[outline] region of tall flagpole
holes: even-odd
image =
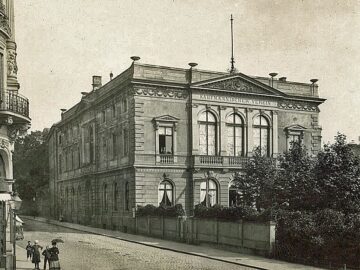
[[[230,74],[235,73],[235,69],[234,64],[235,62],[234,57],[233,40],[233,17],[231,13],[231,20],[230,18],[231,24],[231,59],[230,64],[231,62]]]

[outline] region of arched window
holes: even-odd
[[[269,156],[270,154],[269,139],[269,123],[267,119],[263,116],[259,115],[254,118],[253,126],[253,130],[254,148],[259,148],[261,153],[261,155]]]
[[[104,211],[107,211],[108,207],[108,197],[107,188],[107,184],[104,184],[103,189],[103,201]]]
[[[160,183],[158,193],[158,199],[159,205],[169,206],[173,205],[173,186],[169,181],[165,180]]]
[[[4,178],[5,180],[6,176],[5,163],[3,159],[2,155],[0,155],[0,178]]]
[[[126,182],[125,185],[125,210],[128,211],[129,211],[130,206],[129,195],[130,195],[129,192],[129,182]]]
[[[118,198],[119,194],[118,189],[118,184],[116,183],[114,183],[113,198],[114,196],[113,200],[114,204],[113,207],[114,211],[117,211],[118,209]]]
[[[199,146],[200,154],[203,155],[216,155],[217,153],[217,146],[216,142],[217,138],[216,125],[216,119],[214,115],[210,112],[208,111],[204,111],[199,117]]]
[[[244,154],[244,124],[242,119],[239,115],[234,113],[229,116],[227,120],[227,152],[228,156],[243,156]]]
[[[242,194],[240,190],[234,183],[234,181],[231,181],[229,184],[229,206],[240,206],[242,201]]]
[[[218,203],[218,194],[217,185],[215,181],[210,179],[206,179],[205,181],[201,182],[200,187],[200,203],[204,205],[205,206],[210,207]]]

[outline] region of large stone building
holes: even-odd
[[[30,124],[28,99],[22,96],[18,92],[20,86],[17,79],[17,71],[15,33],[14,20],[14,0],[1,0],[0,3],[0,218],[0,249],[1,253],[0,262],[0,269],[15,269],[13,265],[15,260],[13,246],[14,242],[13,223],[14,225],[13,214],[10,208],[13,192],[13,185],[15,180],[13,178],[13,171],[12,154],[14,150],[14,141],[20,133],[27,130]]]
[[[93,76],[93,91],[82,94],[81,101],[67,111],[63,110],[60,121],[52,126],[49,136],[50,168],[50,186],[52,198],[52,215],[74,222],[115,229],[125,229],[130,226],[134,210],[137,205],[182,204],[188,214],[200,202],[211,206],[216,203],[227,206],[234,203],[232,183],[235,172],[240,172],[257,147],[270,158],[287,150],[292,140],[301,141],[312,154],[319,152],[321,141],[321,128],[319,124],[319,105],[325,100],[318,97],[318,87],[314,79],[312,84],[290,82],[284,77],[278,79],[260,77],[250,77],[240,73],[230,73],[198,70],[193,62],[188,69],[141,64],[138,57],[132,57],[134,61],[130,67],[119,75],[103,85],[99,76]]]

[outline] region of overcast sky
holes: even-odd
[[[116,76],[131,65],[130,55],[141,56],[141,62],[145,63],[187,68],[188,62],[197,62],[200,69],[223,71],[229,69],[230,47],[230,32],[229,17],[232,12],[234,19],[236,69],[248,75],[267,76],[269,72],[276,72],[292,81],[308,82],[312,78],[318,78],[320,95],[328,100],[321,106],[320,122],[323,128],[323,142],[332,140],[337,131],[344,133],[351,139],[358,139],[360,132],[359,118],[360,114],[360,33],[360,1],[332,0],[317,1],[313,0],[242,0],[236,1],[202,0],[20,0],[15,0],[16,41],[18,46],[18,78],[21,85],[21,93],[29,98],[33,130],[43,129],[60,120],[60,108],[69,108],[80,100],[82,91],[91,90],[91,75],[103,75],[103,83],[108,82],[110,70]]]

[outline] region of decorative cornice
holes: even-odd
[[[188,93],[183,90],[177,90],[165,88],[166,89],[152,88],[136,88],[132,91],[134,95],[142,96],[159,97],[165,98],[182,99],[186,99],[188,95]]]
[[[294,101],[293,102],[289,101],[283,101],[279,102],[278,106],[280,109],[291,110],[306,111],[315,112],[319,112],[319,110],[317,106],[309,103],[304,102],[300,102]]]

